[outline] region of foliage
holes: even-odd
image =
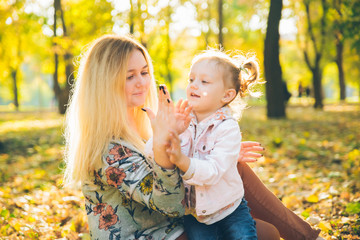
[[[59,80],[62,85],[68,79],[65,75],[65,63],[62,56],[67,51],[74,57],[75,75],[78,57],[90,42],[101,35],[113,33],[120,34],[129,33],[132,20],[134,37],[146,45],[154,61],[156,79],[162,83],[172,79],[174,90],[178,86],[183,86],[188,73],[188,67],[193,55],[209,46],[216,47],[218,43],[218,0],[179,0],[163,1],[155,0],[147,1],[143,0],[131,1],[100,0],[94,1],[76,0],[72,1],[66,0],[61,1],[64,12],[64,17],[68,36],[64,37],[62,25],[58,23],[57,38],[53,39],[53,6],[51,1],[19,0],[0,2],[0,42],[0,104],[8,104],[13,98],[11,76],[11,69],[19,65],[18,81],[20,96],[20,104],[47,106],[52,99],[52,90],[51,78],[54,71],[54,52],[59,53]],[[223,2],[223,37],[225,50],[237,50],[254,52],[262,64],[267,15],[269,10],[269,0],[232,0]],[[295,91],[299,80],[307,86],[312,75],[305,65],[302,49],[307,37],[302,0],[293,1],[284,1],[284,8],[281,23],[292,22],[289,27],[293,27],[292,34],[282,35],[280,41],[280,56],[284,77],[291,91]],[[358,19],[359,1],[341,0],[344,17],[340,23],[344,30],[345,43],[344,48],[344,67],[348,86],[359,88],[359,48]],[[323,63],[325,67],[333,62],[335,53],[333,31],[339,26],[331,23],[338,17],[331,0],[327,0],[330,7],[330,12],[327,25],[336,27],[326,31],[328,41],[325,47]],[[318,7],[319,1],[313,1],[314,8],[312,14],[314,21],[321,11]],[[333,73],[324,73],[324,82],[336,81]],[[36,99],[37,92],[46,97],[47,102],[41,103],[41,99]],[[320,34],[319,26],[315,24],[314,31]],[[315,51],[309,51],[310,58]],[[57,43],[57,47],[53,47],[53,41]],[[133,15],[131,19],[131,3]],[[186,13],[186,19],[181,15]]]
[[[288,120],[266,120],[265,115],[265,109],[257,107],[246,109],[243,118],[240,123],[244,139],[260,141],[265,148],[265,157],[252,165],[260,177],[266,184],[282,201],[285,205],[313,225],[322,230],[322,235],[328,239],[360,239],[359,207],[360,201],[360,132],[356,129],[360,129],[360,117],[359,106],[355,105],[340,106],[336,105],[326,105],[323,113],[313,109],[293,106],[288,108]]]
[[[326,106],[324,113],[309,108],[290,107],[288,113],[289,120],[266,120],[264,107],[254,107],[245,110],[243,118],[240,123],[244,140],[258,140],[266,147],[265,156],[251,166],[270,189],[282,200],[284,204],[316,227],[322,229],[322,235],[328,239],[360,239],[360,223],[359,218],[360,210],[360,132],[355,130],[360,128],[360,111],[359,106],[345,105],[347,106]],[[63,117],[51,112],[35,113],[0,113],[0,238],[11,239],[90,239],[88,230],[83,196],[80,191],[62,188]]]

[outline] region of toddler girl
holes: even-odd
[[[248,90],[250,85],[255,84],[259,79],[259,65],[253,57],[248,58],[242,55],[232,57],[220,51],[208,50],[194,58],[189,75],[189,83],[187,87],[187,100],[192,109],[193,118],[188,128],[179,137],[175,131],[170,133],[170,140],[167,149],[171,162],[184,172],[182,176],[186,187],[186,203],[185,229],[189,239],[253,239],[257,239],[255,223],[250,214],[250,210],[244,197],[244,190],[241,178],[236,169],[241,143],[241,134],[237,120],[233,117],[229,104],[238,96],[242,97]]]

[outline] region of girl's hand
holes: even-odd
[[[184,172],[188,170],[190,163],[190,159],[181,152],[181,148],[180,139],[178,135],[175,131],[170,131],[169,134],[169,142],[166,151],[169,157],[171,163],[175,164],[178,168]]]
[[[186,100],[180,99],[177,103],[175,107],[175,111],[176,127],[175,129],[178,134],[180,134],[184,132],[188,127],[190,123],[191,119],[190,112],[191,114],[192,108],[189,104],[188,106],[188,100]]]
[[[245,141],[241,142],[241,148],[238,159],[238,162],[253,162],[258,161],[256,160],[264,155],[257,153],[254,152],[264,151],[264,149],[259,142],[249,141]]]
[[[181,158],[181,149],[180,140],[176,132],[174,131],[170,131],[169,134],[169,141],[167,146],[166,147],[166,151],[169,156],[170,162],[171,162],[176,165],[180,160]]]

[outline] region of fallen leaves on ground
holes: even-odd
[[[240,122],[244,140],[257,140],[266,148],[263,158],[250,165],[264,182],[282,201],[285,205],[313,226],[322,230],[321,235],[326,239],[360,239],[360,192],[360,110],[358,105],[334,105],[325,107],[325,111],[317,111],[309,107],[288,107],[287,112],[287,119],[267,120],[264,107],[255,107],[246,109]],[[90,239],[84,207],[84,200],[80,191],[62,188],[63,150],[63,117],[53,113],[0,113],[0,239]]]

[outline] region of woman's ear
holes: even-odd
[[[229,103],[235,98],[236,94],[236,90],[234,89],[229,89],[225,90],[225,92],[223,98],[221,99],[224,104],[228,104]]]

